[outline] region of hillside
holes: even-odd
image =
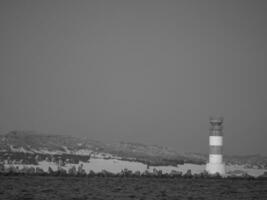
[[[192,153],[180,154],[174,150],[164,147],[156,145],[147,145],[143,144],[126,142],[110,143],[109,144],[83,137],[77,137],[61,135],[54,135],[42,134],[31,131],[12,131],[8,133],[0,136],[0,163],[4,164],[5,169],[9,170],[9,166],[15,166],[22,170],[26,166],[40,168],[46,171],[50,167],[56,170],[60,167],[64,167],[66,171],[73,167],[84,168],[87,174],[92,170],[95,171],[107,170],[116,173],[124,169],[128,169],[133,171],[160,170],[166,173],[174,171],[180,171],[184,173],[188,170],[192,170],[193,173],[199,173],[204,171],[207,160],[207,155],[196,153]],[[259,155],[252,155],[250,156],[225,156],[224,160],[227,166],[229,172],[245,172],[256,176],[263,173],[267,168],[267,157]]]
[[[70,136],[41,134],[31,131],[13,131],[0,136],[0,152],[13,153],[38,154],[59,155],[73,155],[86,156],[103,153],[112,157],[116,157],[125,160],[132,160],[154,165],[171,165],[175,166],[178,164],[189,163],[204,164],[206,159],[202,156],[183,155],[179,154],[175,151],[168,148],[156,145],[146,145],[137,143],[121,142],[109,144],[106,144],[99,141],[91,140],[87,138],[82,138]]]

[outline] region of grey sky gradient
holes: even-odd
[[[252,154],[259,153],[267,155],[267,105],[267,70],[266,66],[267,52],[267,30],[266,1],[203,1],[155,1],[98,1],[7,1],[1,0],[0,6],[0,132],[5,133],[11,130],[34,130],[46,133],[84,136],[105,141],[128,141],[167,146],[182,152],[195,152],[208,153],[208,119],[210,115],[221,115],[225,117],[225,138],[224,150],[226,154]]]

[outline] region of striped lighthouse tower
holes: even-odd
[[[222,127],[223,122],[223,118],[221,117],[211,117],[209,121],[210,123],[210,127],[209,146],[209,163],[207,163],[206,168],[207,172],[210,174],[214,174],[219,173],[220,175],[224,175],[225,173],[225,165],[223,162],[222,148],[223,146],[223,125]]]

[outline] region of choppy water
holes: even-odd
[[[124,178],[115,177],[111,178],[97,177],[90,178],[84,177],[46,177],[24,176],[16,176],[12,177],[4,176],[0,176],[0,199],[17,200],[25,199],[29,200],[34,199],[41,200],[50,199],[57,200],[61,199],[68,200],[72,199],[81,200],[91,199],[100,200],[116,199],[117,200],[123,199],[124,200],[132,199],[147,200],[157,199],[176,200],[190,199],[207,200],[221,199],[225,200],[250,199],[258,199],[267,200],[267,180],[242,180],[220,179],[187,179],[181,178],[177,179],[163,178]]]

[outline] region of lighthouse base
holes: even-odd
[[[210,174],[214,174],[219,173],[221,175],[225,175],[225,164],[223,163],[207,163],[206,167],[206,171]]]

